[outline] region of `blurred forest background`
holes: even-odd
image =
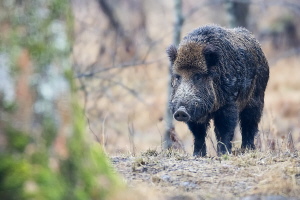
[[[271,70],[270,79],[266,94],[264,114],[256,141],[258,149],[263,151],[283,149],[300,150],[300,2],[296,0],[184,0],[165,1],[127,0],[0,0],[0,143],[1,161],[0,168],[1,200],[13,196],[15,200],[27,197],[41,199],[91,199],[107,193],[106,189],[118,182],[112,173],[106,177],[100,174],[110,174],[103,152],[93,145],[92,140],[101,145],[109,155],[122,154],[135,154],[150,149],[159,150],[168,145],[169,130],[174,125],[178,137],[189,154],[192,150],[192,135],[183,123],[173,123],[166,112],[167,108],[169,72],[169,64],[165,49],[172,43],[177,43],[180,38],[195,28],[212,23],[228,27],[244,26],[252,32],[260,42],[269,62]],[[208,136],[209,146],[209,155],[215,155],[214,146],[214,135],[211,128]],[[236,145],[240,144],[240,134],[237,128]],[[52,190],[55,185],[58,190]],[[102,178],[99,184],[98,177]]]
[[[252,32],[260,42],[269,62],[271,69],[270,81],[267,90],[264,116],[260,126],[261,131],[257,142],[260,149],[277,148],[285,142],[293,143],[299,150],[300,144],[300,59],[300,2],[295,0],[267,0],[263,1],[255,0],[245,0],[229,1],[225,0],[179,1],[159,1],[131,0],[123,1],[93,0],[89,1],[73,0],[72,4],[74,16],[74,44],[73,48],[74,68],[79,84],[82,101],[89,123],[90,131],[109,153],[134,153],[150,149],[160,149],[168,145],[165,135],[167,127],[171,126],[170,121],[165,113],[168,94],[168,74],[169,64],[165,50],[171,43],[177,43],[179,39],[192,30],[200,26],[212,23],[228,27],[244,26]],[[192,149],[192,135],[183,123],[175,123],[176,133],[189,153]],[[215,155],[212,144],[209,151],[211,155]],[[211,130],[209,136],[214,142],[214,135]],[[237,130],[237,144],[239,144],[239,131]]]

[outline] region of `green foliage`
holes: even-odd
[[[24,184],[26,181],[30,176],[30,164],[23,158],[19,158],[19,157],[7,154],[6,155],[2,154],[0,156],[1,163],[0,161],[0,187],[1,185],[0,194],[0,199],[23,199],[25,196],[24,188]]]
[[[223,159],[221,160],[229,160],[230,158],[228,154],[223,154],[221,158]]]
[[[72,94],[72,104],[74,128],[73,135],[68,141],[68,147],[71,153],[67,160],[62,162],[62,173],[66,174],[65,179],[66,183],[69,187],[70,192],[67,192],[63,199],[102,199],[117,188],[121,186],[121,184],[109,164],[105,155],[99,145],[91,145],[86,142],[84,133],[85,123],[83,112],[76,100],[76,96],[75,93],[76,89],[74,81],[71,71],[66,71],[65,75],[68,79],[70,83]]]
[[[7,129],[4,131],[8,134],[7,135],[8,150],[13,153],[16,152],[24,152],[25,149],[28,144],[29,144],[30,138],[27,134],[9,125],[9,126],[5,128]]]
[[[45,166],[34,165],[33,167],[31,179],[30,184],[32,184],[31,188],[32,187],[33,187],[32,191],[26,191],[26,198],[31,199],[48,200],[52,200],[61,199],[65,189],[65,186],[60,176],[52,170],[49,168]]]
[[[53,0],[50,5],[49,7],[51,11],[51,14],[53,18],[61,18],[59,17],[64,16],[68,13],[70,13],[70,8],[69,1]]]
[[[17,104],[14,102],[4,102],[0,101],[1,103],[0,102],[0,107],[2,107],[4,112],[12,113],[17,110]]]
[[[8,33],[7,40],[0,39],[0,53],[4,53],[9,56],[11,70],[18,72],[11,75],[17,80],[19,75],[18,58],[23,49],[28,50],[33,73],[29,80],[33,80],[31,88],[34,103],[42,102],[51,108],[50,112],[41,111],[36,114],[34,108],[31,114],[32,119],[29,130],[21,127],[23,122],[15,122],[15,116],[22,115],[19,105],[12,104],[6,108],[1,108],[0,119],[0,128],[5,127],[0,134],[5,143],[0,149],[0,199],[18,199],[61,200],[70,199],[74,200],[97,199],[103,199],[122,185],[108,161],[100,146],[87,141],[85,131],[86,126],[83,111],[79,105],[76,94],[76,86],[71,69],[70,59],[71,49],[71,35],[73,22],[71,17],[70,2],[66,0],[41,1],[29,0],[22,4],[12,3],[5,23],[9,23],[10,27]],[[55,99],[45,98],[39,90],[39,84],[44,83],[43,77],[47,77],[48,69],[53,65],[57,65],[60,71],[59,78],[66,80],[69,85],[64,94],[66,111],[65,115],[70,117],[69,121],[64,122]],[[64,147],[67,153],[63,156],[59,155],[55,142],[61,135],[67,141]],[[59,36],[66,40],[64,45],[54,40]],[[44,9],[48,9],[41,18],[38,13]],[[61,123],[65,123],[66,129],[60,129]],[[0,11],[5,10],[2,6],[0,2]],[[21,10],[18,6],[24,6]]]
[[[49,161],[48,155],[46,149],[39,149],[39,151],[36,151],[31,155],[30,160],[32,164],[40,165],[45,166],[47,166]]]
[[[57,130],[58,132],[57,127],[55,123],[51,117],[45,116],[43,120],[42,121],[43,132],[46,145],[46,147],[48,147],[53,144],[53,142],[56,136]]]

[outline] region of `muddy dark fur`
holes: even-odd
[[[233,138],[235,128],[239,120],[242,134],[242,149],[255,149],[254,138],[258,130],[258,124],[261,118],[264,102],[264,94],[269,77],[269,69],[267,61],[261,49],[260,45],[250,32],[243,28],[228,29],[213,25],[198,28],[189,33],[181,42],[178,48],[173,45],[166,49],[172,65],[172,85],[173,89],[170,102],[170,108],[173,113],[176,120],[186,122],[194,137],[194,155],[206,156],[206,150],[205,137],[211,119],[215,120],[214,121],[216,137],[218,141],[218,155],[231,152],[231,141]]]

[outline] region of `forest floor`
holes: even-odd
[[[130,195],[137,199],[156,199],[179,200],[206,199],[218,199],[269,200],[274,199],[278,200],[291,199],[300,199],[300,152],[269,152],[269,153],[254,151],[236,155],[224,155],[220,157],[195,157],[179,152],[158,152],[155,150],[149,150],[138,156],[125,155],[119,156],[111,156],[111,162],[116,169],[123,177],[125,182],[131,189],[139,192],[139,195]],[[121,199],[126,199],[124,195]]]

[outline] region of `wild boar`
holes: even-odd
[[[178,48],[172,45],[166,50],[171,63],[172,87],[172,91],[169,105],[175,119],[186,123],[194,136],[194,155],[201,156],[206,156],[206,148],[205,139],[207,130],[211,120],[214,120],[215,132],[218,143],[217,148],[218,154],[231,153],[232,146],[231,142],[233,138],[235,128],[240,121],[243,149],[255,149],[254,138],[258,130],[258,124],[260,121],[264,105],[264,95],[269,77],[269,68],[268,63],[258,41],[254,37],[249,31],[244,28],[227,29],[216,25],[208,25],[194,30],[185,36],[181,42]]]

